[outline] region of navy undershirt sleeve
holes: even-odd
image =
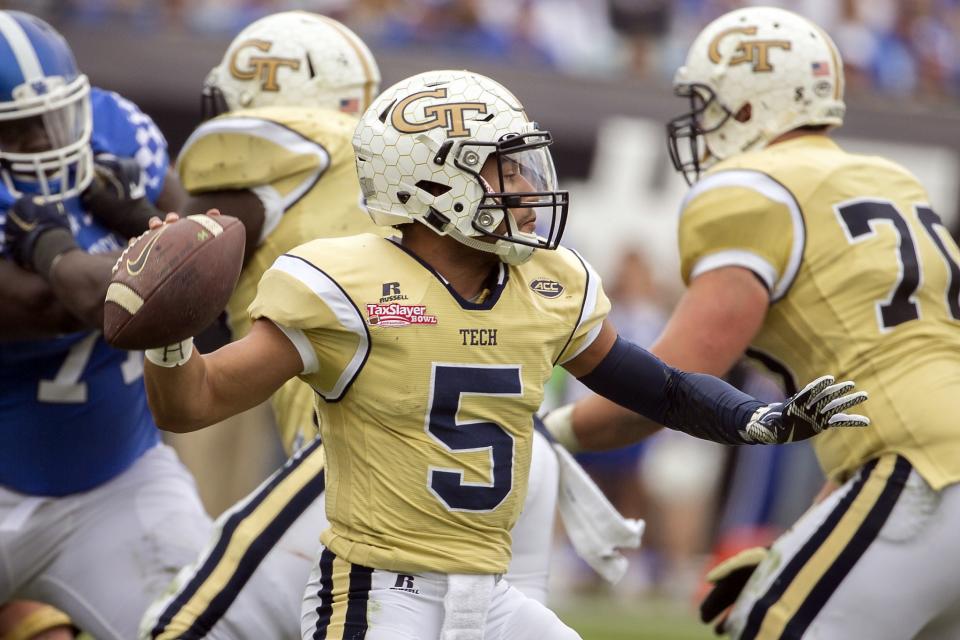
[[[725,444],[750,444],[741,433],[757,409],[767,405],[712,376],[676,370],[646,351],[619,336],[610,351],[594,370],[579,379],[591,390],[666,427],[703,439]]]

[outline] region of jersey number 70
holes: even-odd
[[[922,265],[910,224],[894,203],[886,200],[859,199],[837,205],[835,210],[849,242],[855,244],[874,236],[876,224],[891,224],[898,238],[899,277],[887,298],[877,302],[877,317],[880,330],[885,332],[905,322],[921,317],[916,295],[922,281]],[[960,268],[948,250],[947,243],[957,251],[952,240],[945,241],[937,231],[937,227],[943,228],[940,218],[929,206],[917,204],[913,207],[917,218],[946,263],[949,273],[949,281],[945,295],[945,303],[951,318],[960,321]]]

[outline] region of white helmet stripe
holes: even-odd
[[[0,35],[7,40],[15,56],[21,72],[26,83],[44,76],[42,67],[36,52],[26,33],[18,22],[6,12],[0,12]]]
[[[325,16],[318,16],[336,30],[347,42],[357,56],[364,73],[364,103],[361,108],[364,109],[371,104],[373,97],[372,92],[375,81],[372,71],[372,65],[365,51],[365,46],[355,35],[344,28],[342,24]]]

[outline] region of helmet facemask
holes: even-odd
[[[491,244],[497,248],[494,252],[504,257],[517,252],[519,246],[552,250],[558,247],[565,226],[568,207],[568,193],[557,189],[556,173],[548,147],[553,141],[549,132],[533,131],[519,134],[509,134],[497,142],[468,141],[461,145],[454,160],[455,167],[475,176],[484,192],[471,221],[471,227],[479,236],[480,243],[468,243],[472,246],[488,251]],[[527,258],[530,251],[519,251]],[[540,212],[549,214],[548,218],[541,217]],[[538,230],[543,230],[545,235],[538,234]]]
[[[92,132],[92,116],[89,95],[90,88],[86,76],[80,75],[65,85],[60,77],[45,77],[42,83],[26,83],[14,91],[15,101],[0,104],[0,177],[8,190],[17,197],[27,193],[35,195],[44,201],[57,201],[79,195],[93,180],[92,153],[90,143]],[[32,140],[25,137],[39,136]]]
[[[674,167],[684,178],[691,185],[699,179],[701,172],[721,158],[711,152],[707,140],[707,136],[720,130],[734,115],[719,100],[712,88],[704,84],[676,84],[674,92],[678,97],[688,99],[690,104],[689,111],[670,120],[667,124],[667,138],[669,154]]]
[[[842,59],[829,36],[808,20],[794,13],[774,7],[746,7],[722,15],[704,28],[691,45],[684,64],[676,72],[673,83],[677,95],[690,101],[690,111],[668,123],[668,147],[674,165],[691,184],[703,171],[738,154],[761,150],[788,132],[807,127],[834,127],[842,125],[844,112]]]
[[[230,107],[223,92],[216,83],[212,77],[216,74],[212,71],[203,85],[201,96],[201,120],[205,122],[230,111]]]

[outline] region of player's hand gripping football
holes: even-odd
[[[866,416],[844,412],[868,399],[868,394],[864,391],[851,393],[855,386],[852,380],[834,384],[833,376],[823,376],[806,385],[803,389],[782,403],[773,403],[756,411],[742,430],[742,434],[748,442],[767,444],[780,444],[808,439],[829,428],[840,427],[864,427],[871,423]]]
[[[152,216],[149,220],[147,230],[129,239],[127,246],[118,257],[112,268],[112,273],[117,273],[123,262],[127,257],[130,250],[140,239],[151,231],[166,224],[172,224],[180,219],[180,215],[175,212],[168,212],[162,220],[159,216]],[[210,216],[217,216],[222,215],[220,211],[216,209],[210,209],[204,214]]]
[[[61,203],[40,201],[31,196],[23,196],[18,199],[7,213],[3,230],[10,253],[16,262],[23,268],[35,271],[46,277],[54,260],[62,253],[79,247],[73,237],[68,217]]]

